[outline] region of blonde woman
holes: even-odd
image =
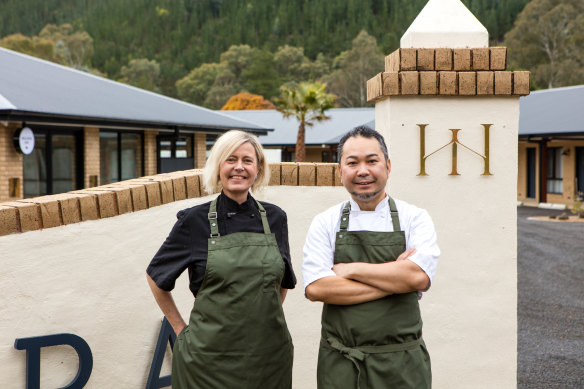
[[[255,136],[241,131],[229,131],[218,139],[211,151],[203,173],[205,189],[209,193],[222,192],[215,200],[178,212],[176,224],[147,268],[147,278],[157,303],[178,336],[173,349],[172,378],[172,389],[206,389],[247,388],[280,389],[291,388],[293,349],[282,308],[287,289],[294,288],[296,280],[290,261],[286,213],[277,206],[255,200],[250,194],[250,190],[258,190],[269,181],[269,171],[261,145]],[[188,268],[191,292],[196,296],[188,326],[177,309],[170,292],[174,287],[175,280]]]

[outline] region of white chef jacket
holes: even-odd
[[[303,251],[303,260],[302,271],[304,288],[316,280],[329,276],[335,276],[333,270],[336,234],[340,229],[340,218],[345,201],[319,214],[314,218],[308,231]],[[398,212],[401,230],[405,232],[406,244],[406,249],[416,248],[416,252],[408,258],[420,267],[428,275],[431,284],[434,277],[440,252],[433,223],[427,211],[394,198]],[[350,198],[351,208],[349,219],[348,231],[359,231],[392,232],[393,228],[387,195],[377,206],[374,211],[361,211],[358,204]],[[417,296],[421,299],[421,291]]]

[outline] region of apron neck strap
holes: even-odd
[[[398,213],[396,205],[394,201],[391,197],[388,196],[389,201],[390,213],[392,220],[393,228],[394,232],[401,231],[401,230]]]
[[[401,231],[400,223],[399,222],[399,218],[396,205],[393,199],[388,196],[388,200],[390,209],[390,214],[392,219],[393,229],[395,231]],[[349,220],[349,216],[351,207],[349,200],[344,206],[342,210],[340,227],[340,231],[347,231]]]
[[[212,239],[220,236],[218,227],[217,206],[217,198],[211,202],[208,217]],[[260,214],[264,231],[264,234],[271,234],[266,212],[263,206],[256,199],[255,201],[259,209]]]
[[[257,205],[258,206],[262,222],[264,231],[264,234],[271,234],[270,228],[269,225],[267,218],[267,214],[264,208],[260,203],[259,201],[255,200]]]
[[[211,238],[219,237],[220,236],[218,227],[217,214],[216,206],[217,204],[217,198],[215,198],[211,203],[208,215],[209,225],[210,223]]]
[[[342,210],[340,227],[340,231],[347,231],[349,220],[349,216],[351,207],[350,205],[350,201],[347,201]]]

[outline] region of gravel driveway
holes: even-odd
[[[560,223],[527,220],[527,216],[558,215],[560,211],[552,211],[518,206],[518,388],[523,389],[555,388],[568,389],[573,388],[584,389],[584,223]]]

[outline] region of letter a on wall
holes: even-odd
[[[92,372],[93,360],[91,350],[86,341],[77,335],[64,333],[51,335],[16,339],[14,346],[17,350],[26,350],[26,389],[40,389],[40,348],[61,345],[68,345],[74,348],[78,355],[79,359],[79,368],[76,376],[71,383],[61,389],[82,389],[88,381]]]
[[[161,370],[165,353],[167,347],[167,343],[170,343],[171,350],[173,348],[176,337],[175,333],[167,319],[164,316],[162,323],[151,366],[146,386],[146,389],[157,389],[170,386],[171,384],[171,376],[169,375],[162,377],[160,375]]]

